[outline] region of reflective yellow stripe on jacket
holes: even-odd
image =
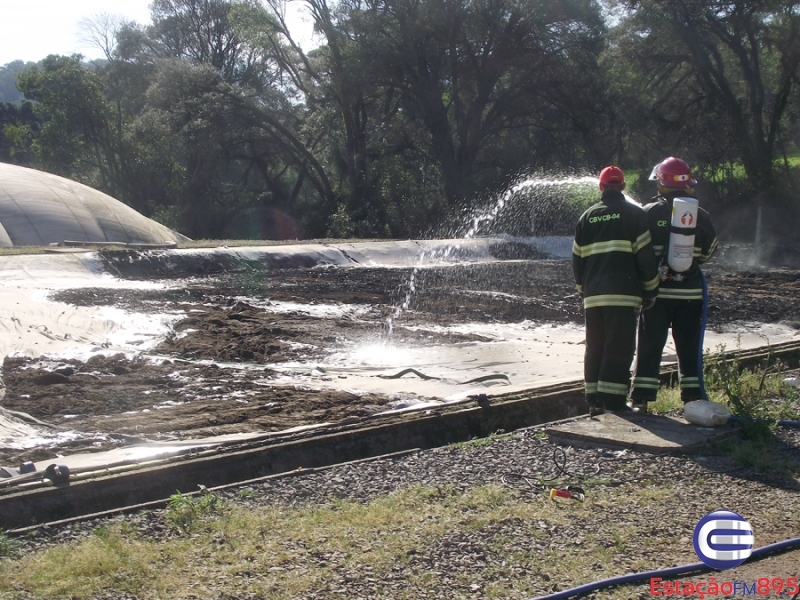
[[[584,258],[594,255],[610,252],[620,252],[633,253],[633,246],[630,241],[624,240],[612,240],[610,241],[592,243],[585,246],[579,246],[574,240],[572,253],[579,257]]]
[[[629,306],[635,308],[641,307],[642,302],[642,298],[637,296],[617,295],[609,294],[584,297],[584,308],[593,308],[605,306]]]

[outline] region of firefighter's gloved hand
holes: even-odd
[[[654,306],[656,302],[656,297],[651,297],[653,298],[645,298],[643,302],[642,309],[644,311],[648,310]]]

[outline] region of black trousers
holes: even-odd
[[[630,307],[609,306],[585,309],[586,345],[584,368],[584,374],[587,402],[591,404],[603,404],[610,410],[622,408],[626,403],[630,382],[630,369],[635,350],[636,338],[637,309]]]
[[[631,394],[633,400],[655,401],[658,392],[660,367],[664,347],[671,327],[679,365],[679,376],[682,401],[687,402],[704,398],[701,389],[702,365],[700,347],[703,304],[703,300],[682,300],[658,298],[654,307],[647,311],[642,312],[639,323],[637,352]]]

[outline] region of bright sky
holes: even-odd
[[[85,41],[80,22],[105,14],[144,24],[150,24],[149,0],[0,0],[0,66],[16,60],[37,62],[50,54],[70,55],[76,53],[83,54],[86,59],[103,58],[102,52]],[[293,20],[300,28],[311,29],[306,18]]]
[[[87,60],[104,56],[99,49],[91,47],[82,39],[81,22],[104,13],[145,24],[150,23],[149,0],[0,0],[0,66],[16,60],[36,62],[51,54],[68,55],[81,52]]]

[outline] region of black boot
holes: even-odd
[[[592,417],[606,413],[605,412],[605,408],[602,402],[588,402],[589,410],[589,416]]]

